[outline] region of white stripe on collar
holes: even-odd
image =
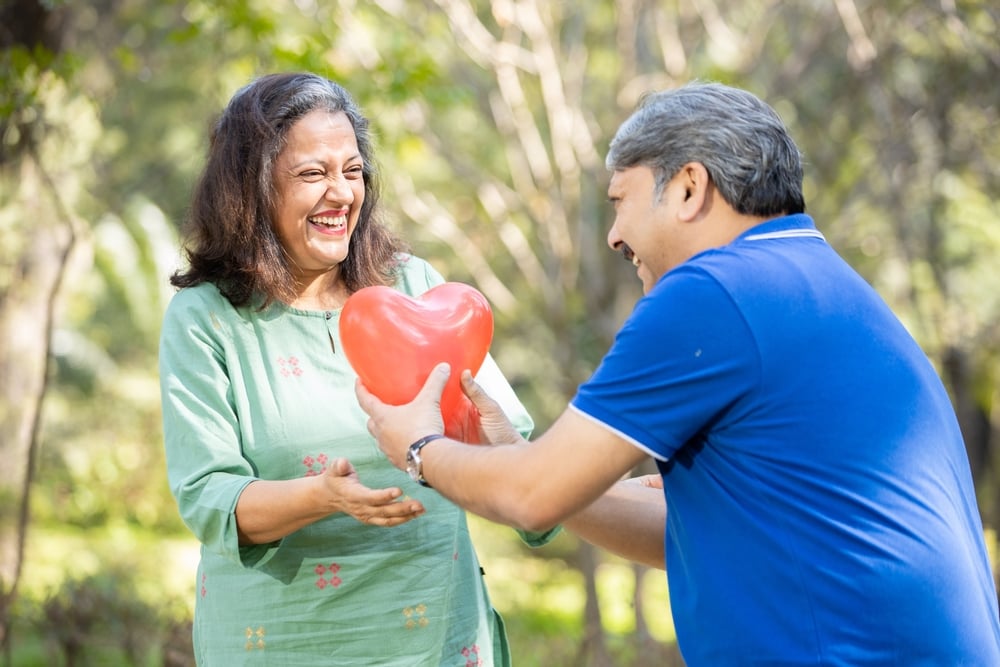
[[[825,241],[824,235],[817,230],[809,229],[792,229],[767,233],[754,234],[742,238],[743,240],[750,241],[768,240],[775,239],[799,237],[811,237],[821,239]]]

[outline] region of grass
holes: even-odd
[[[14,654],[13,664],[22,667],[56,667],[60,665],[90,665],[158,667],[163,664],[162,653],[168,634],[185,625],[193,610],[193,570],[197,561],[197,545],[190,539],[165,537],[125,525],[101,526],[84,530],[67,526],[49,527],[35,524],[29,528],[23,571],[19,584],[19,596],[14,609],[10,638]]]

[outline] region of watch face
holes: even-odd
[[[407,472],[413,481],[419,481],[420,475],[419,462],[415,459],[412,451],[408,451],[406,459],[407,465]]]

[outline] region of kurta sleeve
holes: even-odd
[[[235,406],[235,389],[227,363],[227,349],[233,344],[230,330],[234,309],[215,289],[189,288],[175,294],[164,317],[160,340],[159,361],[165,451],[169,483],[183,521],[206,548],[249,567],[263,562],[277,544],[239,547],[235,513],[236,503],[243,489],[257,478],[251,465],[241,454],[240,427]]]

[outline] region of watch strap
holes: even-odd
[[[419,454],[420,450],[426,445],[435,440],[447,437],[442,434],[430,434],[419,439],[411,444],[408,448],[409,458],[415,462],[417,467],[417,474],[416,481],[423,486],[431,488],[423,474],[423,466],[422,459]]]

